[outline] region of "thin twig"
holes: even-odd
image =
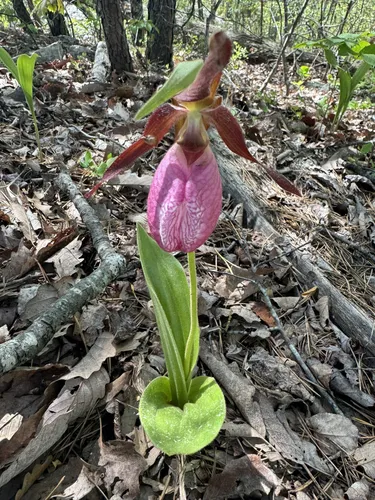
[[[0,345],[0,373],[8,372],[16,367],[33,359],[53,337],[55,333],[62,324],[70,321],[74,314],[78,311],[89,301],[101,294],[107,286],[125,272],[126,266],[125,258],[113,249],[108,238],[103,230],[99,219],[95,211],[83,197],[67,172],[62,170],[56,181],[56,185],[67,194],[77,209],[92,238],[93,244],[101,260],[101,265],[87,277],[81,280],[75,285],[62,297],[55,302],[50,309],[37,318],[28,329],[11,340]]]

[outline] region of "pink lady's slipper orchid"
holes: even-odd
[[[102,183],[114,177],[133,164],[136,159],[157,145],[174,124],[176,131],[176,142],[166,154],[156,171],[149,193],[147,214],[150,232],[154,238],[163,249],[170,252],[177,251],[191,252],[203,244],[215,228],[221,210],[222,190],[218,166],[209,145],[209,139],[206,131],[210,125],[215,126],[219,134],[229,149],[241,156],[262,166],[275,181],[287,191],[300,196],[298,189],[282,175],[258,162],[248,151],[240,126],[229,110],[223,106],[221,97],[215,95],[221,77],[221,73],[230,60],[231,52],[231,41],[224,32],[218,32],[211,37],[209,53],[200,71],[192,84],[174,97],[171,104],[164,104],[154,111],[147,122],[143,136],[119,156],[105,173],[100,183],[91,190],[88,196],[94,193]]]

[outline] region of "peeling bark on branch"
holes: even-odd
[[[34,321],[28,329],[11,340],[0,345],[0,373],[8,372],[20,365],[33,359],[53,337],[54,334],[62,324],[66,322],[89,301],[101,294],[109,284],[116,280],[119,276],[125,272],[126,262],[123,256],[114,251],[108,239],[94,210],[83,197],[67,173],[63,172],[58,176],[56,183],[59,188],[68,195],[75,205],[92,237],[93,244],[101,260],[101,265],[89,276],[81,280],[74,286],[47,311]]]

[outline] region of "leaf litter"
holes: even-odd
[[[137,418],[138,398],[147,383],[165,370],[154,319],[134,245],[134,221],[143,216],[153,170],[170,141],[167,137],[158,149],[136,163],[129,172],[103,188],[93,202],[115,248],[128,257],[128,274],[75,316],[34,360],[33,368],[23,367],[0,378],[1,399],[0,406],[1,494],[16,476],[19,491],[32,500],[54,493],[77,498],[97,494],[96,484],[108,497],[149,498],[176,493],[183,476],[189,498],[234,498],[257,491],[281,499],[335,498],[340,499],[373,498],[375,475],[373,361],[369,352],[336,327],[329,298],[311,283],[309,289],[300,283],[298,273],[263,234],[247,227],[244,211],[229,198],[225,199],[223,215],[211,240],[198,253],[200,307],[203,342],[199,370],[212,373],[225,391],[228,405],[226,424],[214,443],[182,465],[157,451],[145,436]],[[2,141],[6,156],[14,150],[18,161],[6,161],[5,177],[0,180],[0,256],[2,287],[0,296],[2,340],[20,333],[73,284],[92,272],[98,262],[89,236],[73,204],[62,201],[53,183],[57,164],[48,159],[63,154],[74,180],[83,192],[93,186],[92,174],[80,166],[79,160],[88,148],[98,162],[116,139],[117,153],[139,135],[140,127],[134,120],[133,104],[152,92],[141,79],[132,83],[132,97],[121,98],[112,85],[83,93],[75,67],[68,62],[63,68],[36,68],[45,88],[40,89],[44,110],[41,116],[49,155],[44,165],[36,162],[29,144],[9,122],[23,110],[23,104],[10,108]],[[252,142],[260,158],[296,178],[307,194],[302,201],[287,196],[256,171],[243,172],[243,181],[254,187],[271,215],[275,229],[288,236],[295,246],[304,245],[335,286],[373,318],[375,313],[375,284],[371,274],[375,224],[371,182],[361,173],[350,171],[348,156],[357,154],[355,150],[338,157],[339,137],[309,119],[318,90],[304,89],[306,126],[290,111],[300,104],[298,92],[280,98],[278,108],[263,112],[256,97],[252,105],[259,113],[241,110],[243,122],[255,120],[256,133],[247,139],[262,138],[263,145]],[[225,79],[221,91],[232,95],[233,104],[239,108],[245,96],[261,85],[265,66],[256,67],[241,63],[230,75],[236,86]],[[289,338],[325,390],[332,394],[344,415],[335,414],[306,377],[277,329],[273,313],[256,284],[261,282]],[[346,139],[361,137],[355,117],[367,115],[366,109],[348,113]],[[58,94],[47,82],[47,70],[63,83]],[[269,84],[280,95],[279,80]]]

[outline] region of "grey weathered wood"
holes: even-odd
[[[375,321],[360,308],[354,304],[348,299],[332,284],[319,267],[319,262],[307,249],[295,250],[286,256],[286,257],[297,273],[301,282],[308,288],[317,286],[321,295],[327,295],[330,299],[330,306],[331,320],[350,338],[354,338],[373,355],[375,355]],[[210,132],[213,150],[217,159],[222,178],[224,192],[231,195],[236,202],[242,202],[246,213],[248,226],[260,232],[269,238],[282,252],[293,250],[294,246],[287,238],[276,231],[270,221],[270,214],[265,205],[261,202],[252,188],[244,182],[239,173],[241,168],[249,168],[249,162],[231,153],[218,138],[217,134]],[[320,258],[320,263],[325,264],[327,268],[331,267]]]
[[[91,300],[103,292],[105,288],[125,272],[126,266],[125,258],[114,250],[105,232],[95,211],[80,193],[67,172],[62,171],[56,181],[58,187],[69,195],[91,235],[94,246],[101,260],[101,265],[88,276],[79,281],[63,296],[59,299],[23,332],[0,345],[0,374],[10,371],[20,365],[33,359],[53,337],[54,334],[62,324],[70,321],[75,313]]]
[[[104,41],[99,41],[95,54],[95,58],[92,70],[91,76],[91,80],[97,82],[101,83],[105,83],[109,75],[111,66],[109,58],[107,46]]]

